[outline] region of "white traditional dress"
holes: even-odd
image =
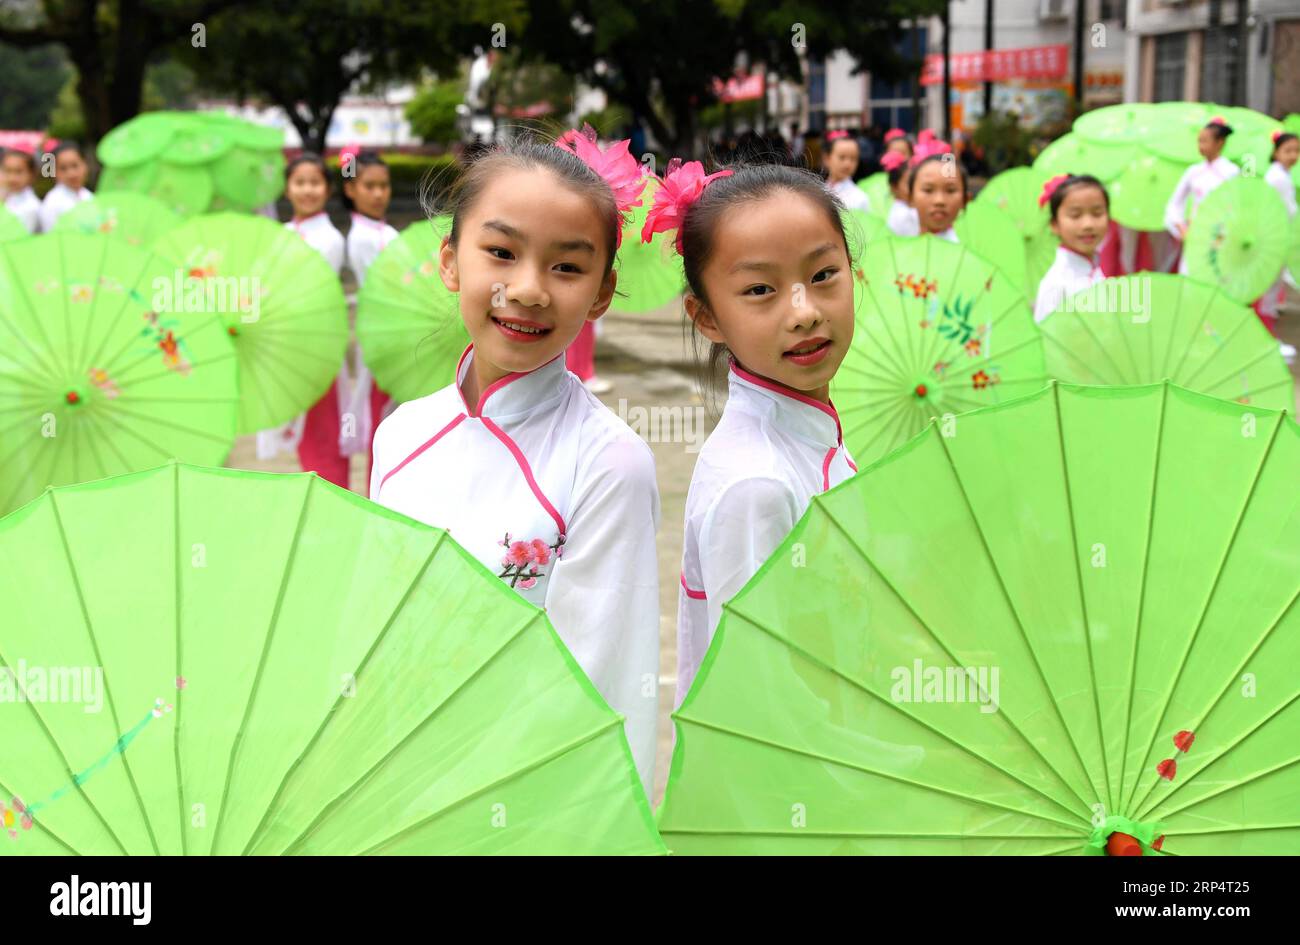
[[[322,211],[311,216],[286,222],[284,226],[300,235],[309,245],[323,256],[337,274],[341,271],[345,256],[345,240],[342,234],[331,222],[326,212]],[[305,429],[306,413],[279,427],[258,431],[256,438],[256,455],[259,460],[271,460],[282,451],[296,453]]]
[[[34,234],[38,231],[40,224],[41,202],[30,186],[21,191],[10,194],[5,198],[5,207],[17,216],[29,232]]]
[[[1238,175],[1241,171],[1234,163],[1221,156],[1212,161],[1202,161],[1187,168],[1166,205],[1164,216],[1165,229],[1176,239],[1182,240],[1181,225],[1190,222],[1200,204],[1210,192],[1229,179]],[[1187,262],[1185,252],[1179,260],[1178,269],[1179,274],[1187,274]]]
[[[955,244],[959,244],[959,239],[954,228],[950,226],[950,227],[938,234],[930,234],[941,240],[942,239]]]
[[[870,211],[870,201],[868,195],[851,179],[847,178],[832,185],[828,183],[829,188],[840,200],[847,209]]]
[[[371,401],[373,377],[361,358],[361,353],[358,348],[355,369],[350,384],[337,384],[340,416],[351,416],[357,419],[353,427],[342,426],[340,432],[340,449],[344,455],[368,451],[371,441],[371,431],[378,418],[372,416]],[[353,272],[359,290],[364,284],[365,274],[382,249],[398,236],[398,231],[385,221],[373,219],[353,211],[346,241],[347,267]]]
[[[473,358],[471,345],[460,358],[455,383],[425,397],[399,405],[380,425],[375,436],[370,499],[448,532],[465,549],[522,596],[545,610],[559,635],[602,696],[622,716],[634,759],[647,793],[653,787],[659,646],[658,574],[655,541],[660,507],[651,449],[566,369],[563,354],[527,374],[512,374],[488,386],[472,408],[459,390]]]
[[[895,236],[906,237],[918,236],[920,232],[919,219],[916,210],[904,201],[894,198],[888,214],[887,223],[889,229]]]
[[[51,232],[59,218],[78,203],[92,198],[94,194],[88,189],[82,186],[79,191],[75,191],[63,184],[59,183],[50,189],[41,203],[39,214],[39,221],[41,232],[47,233]]]
[[[678,652],[676,704],[680,705],[697,673],[721,618],[722,606],[740,590],[789,533],[815,495],[847,479],[857,470],[844,444],[838,417],[833,407],[785,389],[732,363],[728,379],[728,401],[718,424],[700,451],[687,496],[678,620]]]
[[[1043,277],[1038,288],[1034,310],[1035,323],[1041,322],[1059,307],[1064,299],[1068,298],[1105,278],[1096,256],[1085,256],[1063,245],[1058,245],[1053,263]]]
[[[1265,181],[1275,189],[1281,198],[1290,218],[1294,219],[1297,212],[1296,188],[1290,172],[1279,161],[1273,161],[1265,175]],[[1289,271],[1284,267],[1278,278],[1259,300],[1259,310],[1262,314],[1276,318],[1279,313],[1285,290],[1285,279]],[[1293,279],[1297,274],[1291,273]]]

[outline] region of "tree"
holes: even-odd
[[[0,40],[26,50],[54,43],[62,45],[77,71],[76,91],[80,101],[89,143],[93,145],[115,126],[137,115],[141,108],[146,67],[159,50],[184,38],[196,37],[213,15],[248,0],[31,0],[27,2],[9,2],[0,7]]]
[[[410,123],[412,132],[424,141],[447,145],[458,138],[457,107],[464,99],[464,82],[459,79],[439,80],[426,84],[405,108],[405,115]]]
[[[741,54],[752,63],[762,61],[773,73],[801,80],[800,45],[809,58],[821,58],[843,48],[882,79],[900,79],[920,67],[896,52],[904,20],[937,14],[948,0],[846,0],[831,5],[813,0],[533,0],[528,26],[516,41],[524,55],[551,61],[605,91],[610,98],[627,106],[669,152],[683,154],[693,150],[698,110],[717,101],[712,88],[713,79],[730,77]]]
[[[260,0],[256,18],[229,13],[214,20],[206,49],[177,49],[206,87],[229,92],[242,98],[259,97],[283,108],[307,148],[323,152],[328,128],[341,98],[356,84],[374,85],[429,70],[444,75],[455,75],[459,60],[471,53],[475,36],[483,46],[489,41],[491,24],[501,22],[512,26],[527,17],[516,0]]]
[[[72,72],[65,53],[61,47],[55,44],[23,50],[0,44],[0,62],[4,62],[4,80],[0,85],[0,128],[29,129],[42,129],[47,126],[50,115],[58,101],[60,91]]]

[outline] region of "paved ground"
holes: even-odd
[[[654,450],[661,501],[661,524],[658,540],[661,599],[661,652],[660,711],[654,804],[660,800],[667,777],[672,743],[670,715],[675,690],[677,601],[685,499],[699,444],[717,421],[696,392],[694,361],[683,334],[680,304],[673,304],[653,313],[633,316],[614,312],[602,319],[597,358],[598,375],[614,383],[613,391],[601,396],[606,404],[634,425],[653,418],[658,421],[638,429]],[[231,455],[229,466],[285,472],[298,471],[297,461],[287,455],[269,463],[256,460],[252,437],[241,437]],[[1300,348],[1300,306],[1291,306],[1281,323],[1283,338]],[[352,471],[352,489],[365,495],[366,489],[364,461],[356,456]],[[1300,367],[1293,365],[1291,370],[1300,383]]]

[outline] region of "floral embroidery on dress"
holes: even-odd
[[[503,570],[497,577],[509,580],[511,587],[525,590],[533,588],[544,574],[542,570],[555,559],[562,557],[566,535],[559,534],[552,545],[539,538],[524,541],[511,539],[510,533],[506,533],[503,539],[497,543],[507,549],[502,559]]]

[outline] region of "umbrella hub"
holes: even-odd
[[[1142,856],[1148,849],[1159,851],[1164,842],[1163,824],[1156,822],[1146,823],[1132,820],[1121,815],[1111,815],[1099,826],[1094,827],[1088,841],[1089,852],[1111,856]]]

